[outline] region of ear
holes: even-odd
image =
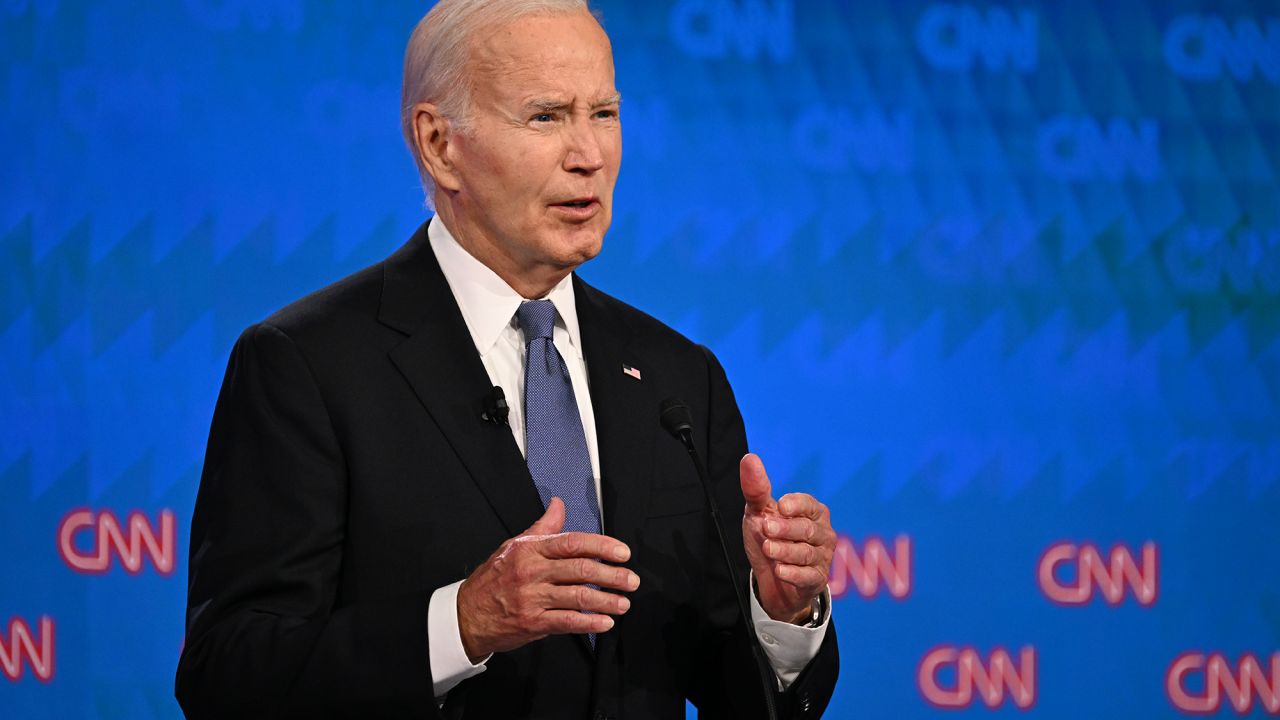
[[[439,189],[455,192],[460,187],[458,175],[451,156],[451,144],[454,140],[452,123],[440,112],[439,107],[433,103],[422,102],[415,105],[413,109],[413,122],[418,158]]]

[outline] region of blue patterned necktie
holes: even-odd
[[[524,333],[526,345],[525,372],[525,424],[527,464],[545,508],[552,497],[560,497],[566,505],[565,531],[600,533],[600,524],[593,475],[583,428],[567,366],[553,343],[553,330],[557,311],[550,300],[539,300],[522,303],[517,311],[517,319]]]
[[[522,302],[517,311],[517,317],[526,341],[524,404],[527,463],[545,509],[552,497],[560,497],[565,504],[566,516],[563,532],[599,533],[601,529],[594,480],[583,427],[567,367],[553,343],[553,330],[557,311],[550,300]],[[596,638],[594,632],[587,637],[594,648]]]

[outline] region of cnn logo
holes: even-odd
[[[1150,606],[1155,603],[1158,593],[1158,549],[1154,542],[1146,542],[1141,546],[1139,562],[1127,546],[1116,544],[1105,558],[1099,548],[1091,543],[1059,542],[1049,547],[1040,558],[1038,569],[1038,579],[1041,590],[1052,602],[1069,606],[1089,604],[1097,591],[1112,606],[1120,605],[1130,593],[1140,606]],[[1073,571],[1074,582],[1065,579],[1064,569]]]
[[[1237,713],[1246,714],[1250,712],[1256,699],[1269,715],[1280,715],[1280,652],[1273,653],[1270,659],[1269,678],[1260,660],[1254,654],[1245,653],[1234,668],[1221,653],[1186,652],[1178,656],[1169,667],[1166,676],[1166,693],[1172,704],[1181,711],[1194,714],[1216,713],[1221,707],[1224,695]],[[1203,689],[1198,693],[1190,688],[1189,684]],[[1188,683],[1188,677],[1195,677],[1195,682]]]
[[[918,668],[917,681],[920,692],[927,702],[936,707],[946,709],[961,709],[971,707],[976,697],[989,708],[999,708],[1008,698],[1018,709],[1025,710],[1034,706],[1037,696],[1036,673],[1037,655],[1034,646],[1022,647],[1016,664],[1008,651],[1002,648],[995,648],[986,659],[973,647],[940,646],[931,650],[924,656]]]
[[[171,575],[175,565],[175,518],[173,512],[167,509],[160,511],[158,523],[153,524],[145,514],[139,511],[130,512],[123,524],[112,511],[94,512],[88,509],[77,509],[70,512],[61,522],[58,532],[58,549],[63,560],[74,570],[84,573],[100,574],[109,571],[113,554],[130,574],[138,574],[143,570],[144,552],[160,575]],[[77,538],[87,538],[87,549],[77,543]]]
[[[843,535],[839,535],[830,568],[829,577],[829,588],[833,598],[842,597],[854,588],[863,597],[874,597],[883,586],[894,599],[902,599],[908,596],[911,590],[912,545],[909,536],[899,535],[895,540],[892,554],[881,539],[873,536],[866,539],[860,552],[851,539]]]
[[[32,628],[26,621],[16,617],[11,619],[8,626],[7,638],[0,634],[0,669],[8,680],[16,682],[21,679],[25,665],[30,665],[35,676],[43,682],[50,682],[54,673],[54,622],[49,616],[42,616],[38,622],[38,632],[33,632]]]

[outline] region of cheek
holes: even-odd
[[[486,147],[483,152],[476,153],[476,161],[473,166],[476,181],[488,186],[502,185],[515,174],[512,167],[519,160],[513,160],[510,152],[504,153],[495,148]]]
[[[602,145],[606,159],[607,171],[611,175],[611,180],[616,179],[618,174],[622,157],[622,139],[620,133],[614,133],[608,137]]]
[[[530,198],[541,196],[545,183],[554,172],[557,165],[551,153],[542,148],[525,145],[505,149],[501,152],[493,154],[484,168],[490,176],[488,182],[504,196],[491,198],[500,203],[512,203],[526,201]]]

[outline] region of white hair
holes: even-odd
[[[540,14],[551,15],[568,14],[588,7],[587,0],[441,0],[418,22],[410,37],[405,51],[401,106],[401,127],[421,178],[428,206],[433,204],[434,183],[420,157],[414,118],[414,105],[423,102],[434,102],[455,130],[465,132],[470,121],[471,107],[470,87],[465,79],[472,38],[482,29],[496,27],[530,15]]]

